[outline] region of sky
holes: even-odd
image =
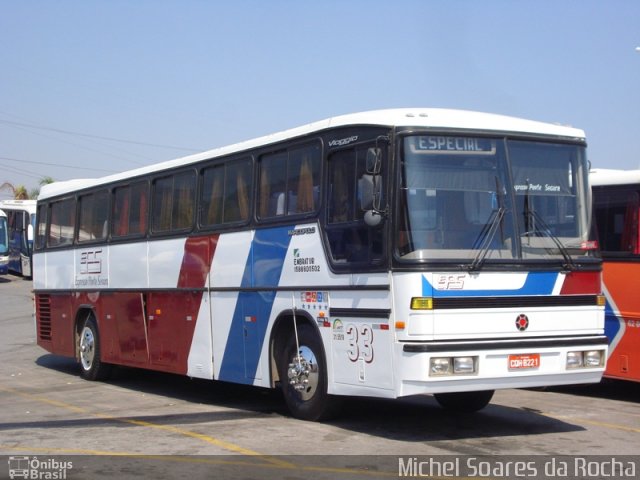
[[[586,130],[589,160],[595,168],[640,169],[640,27],[640,2],[636,0],[227,0],[0,0],[0,181],[35,188],[44,176],[59,180],[97,177],[235,143],[341,114],[395,107],[434,107],[476,110],[574,126]]]

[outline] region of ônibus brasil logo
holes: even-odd
[[[21,456],[11,456],[8,458],[9,476],[11,479],[22,478],[27,479],[50,480],[63,480],[67,479],[67,471],[73,469],[73,462],[69,461],[62,461],[51,458],[41,460],[37,457]]]

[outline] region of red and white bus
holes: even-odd
[[[603,274],[604,290],[607,300],[605,319],[605,331],[610,340],[610,348],[605,377],[627,380],[640,381],[640,221],[640,170],[633,171],[594,169],[590,174],[592,185],[595,223],[597,228],[603,261]]]
[[[43,187],[38,202],[34,271],[38,344],[48,351],[77,358],[83,378],[105,378],[111,365],[125,365],[283,390],[288,407],[296,418],[317,420],[333,412],[339,395],[354,395],[392,398],[431,393],[445,407],[474,411],[488,404],[495,389],[599,382],[609,346],[604,335],[604,298],[601,294],[601,263],[591,237],[591,208],[584,135],[582,130],[490,114],[436,109],[377,110],[337,117],[247,142],[103,178],[53,183]]]

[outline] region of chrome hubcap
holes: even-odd
[[[81,332],[80,341],[80,359],[82,366],[84,370],[88,370],[91,368],[94,358],[95,351],[94,349],[95,345],[95,341],[93,331],[89,328],[85,326]]]
[[[318,366],[316,358],[311,349],[305,346],[301,346],[297,355],[292,358],[288,370],[288,379],[289,383],[300,395],[303,400],[309,400],[314,394],[318,386],[319,372]]]

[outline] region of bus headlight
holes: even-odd
[[[474,356],[467,356],[463,357],[435,357],[430,359],[430,375],[433,376],[460,375],[471,375],[477,373],[478,357]]]
[[[595,368],[604,366],[604,350],[590,350],[588,351],[573,351],[567,353],[566,368],[568,369],[583,368]]]
[[[583,362],[585,367],[591,368],[595,367],[599,367],[603,365],[603,359],[604,355],[602,350],[592,350],[584,352],[584,360]]]
[[[452,372],[451,358],[431,358],[430,365],[430,373],[433,375],[450,375]]]
[[[583,366],[583,352],[574,351],[576,352],[568,352],[566,362],[566,368],[569,369],[579,368]]]
[[[454,357],[454,364],[453,368],[454,374],[471,374],[475,373],[475,364],[474,357]]]

